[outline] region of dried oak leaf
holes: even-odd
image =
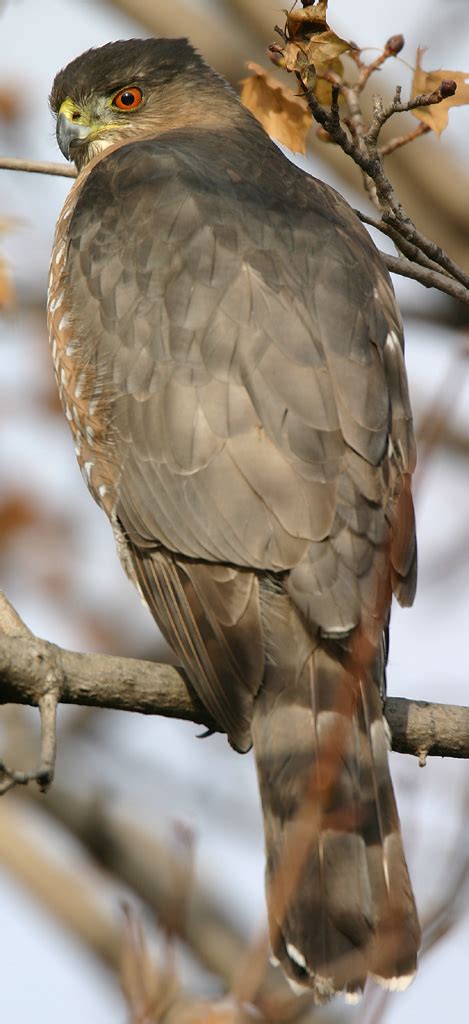
[[[328,28],[327,21],[327,12],[328,0],[318,0],[317,4],[311,4],[307,7],[301,8],[296,8],[291,11],[284,10],[286,16],[289,33],[292,36],[302,32],[305,28],[311,30],[311,28],[318,30]]]
[[[297,57],[300,52],[307,60],[308,64],[323,68],[334,63],[340,55],[355,48],[353,44],[341,38],[328,28],[326,31],[314,34],[311,38],[298,40],[297,38],[288,40],[285,46],[285,66],[288,71],[294,71],[297,67]]]
[[[305,154],[305,140],[311,125],[311,116],[304,99],[295,95],[290,88],[281,84],[256,63],[250,62],[247,66],[253,75],[241,81],[241,102],[246,106],[262,125],[269,135],[294,152]]]
[[[327,22],[327,0],[320,0],[319,3],[290,11],[285,11],[286,19],[286,31],[288,40],[285,46],[284,57],[284,65],[288,71],[297,71],[297,60],[299,52],[312,65],[322,70],[337,60],[341,54],[356,48],[353,44],[339,37],[329,26]]]
[[[454,80],[457,85],[457,90],[454,95],[449,97],[434,105],[415,109],[411,111],[414,116],[426,124],[439,135],[447,126],[450,107],[469,104],[469,72],[464,72],[440,69],[426,72],[421,65],[421,59],[426,49],[418,47],[411,94],[412,98],[425,93],[436,91],[444,80]]]
[[[330,27],[327,22],[328,4],[328,0],[319,0],[317,4],[312,4],[308,7],[297,7],[293,10],[284,10],[287,21],[288,34],[293,38],[299,36],[302,38],[308,38],[312,32],[323,32]]]

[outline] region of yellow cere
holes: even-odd
[[[86,111],[82,110],[69,96],[63,102],[60,107],[59,113],[64,115],[68,120],[77,122],[83,124],[89,124],[89,118]]]

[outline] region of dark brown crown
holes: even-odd
[[[93,95],[107,95],[126,85],[135,83],[145,85],[150,89],[167,84],[182,78],[185,85],[199,85],[209,80],[213,83],[219,77],[209,67],[186,39],[161,39],[149,38],[122,40],[109,43],[101,47],[90,49],[76,58],[56,75],[50,95],[50,104],[54,113],[58,112],[63,101],[69,96],[78,104]]]

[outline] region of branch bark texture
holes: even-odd
[[[1,634],[0,639],[0,703],[37,705],[49,690],[51,666],[56,667],[59,659],[61,670],[61,682],[58,698],[61,703],[117,709],[193,721],[216,731],[215,726],[181,671],[169,665],[99,654],[84,654],[68,651],[32,636],[8,636]],[[422,764],[428,755],[469,758],[469,708],[389,697],[384,711],[391,730],[393,750],[418,756]]]

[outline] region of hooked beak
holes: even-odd
[[[66,113],[61,109],[57,117],[56,132],[57,142],[62,153],[67,160],[73,160],[73,148],[84,142],[91,132],[90,126],[79,122],[70,120]]]

